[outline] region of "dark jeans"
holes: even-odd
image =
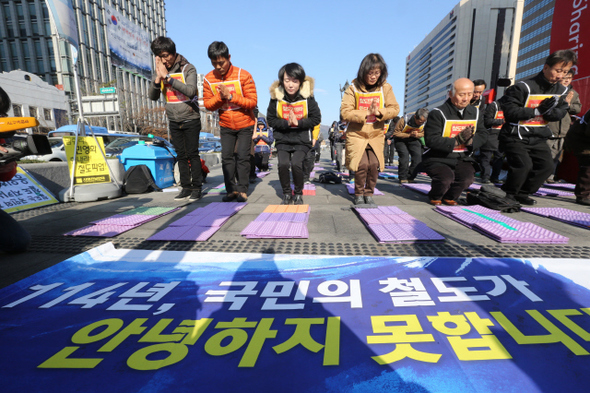
[[[530,143],[524,143],[518,139],[512,137],[500,140],[501,148],[505,153],[509,167],[508,175],[502,188],[507,194],[518,195],[526,195],[535,194],[545,181],[553,172],[554,168],[553,161],[549,147],[544,139],[538,139]]]
[[[222,167],[227,194],[234,192],[247,193],[248,191],[250,168],[250,153],[252,141],[253,129],[251,126],[237,130],[222,127],[220,129],[220,136],[222,147]],[[237,157],[234,160],[234,151]]]
[[[303,150],[296,150],[292,151],[282,150],[277,150],[278,162],[278,166],[279,178],[282,189],[284,195],[291,195],[290,176],[289,168],[292,168],[294,188],[294,195],[303,195],[304,172],[303,174],[303,162],[307,153]]]
[[[398,154],[398,176],[399,180],[403,180],[414,179],[416,167],[422,160],[422,146],[420,141],[416,139],[412,140],[396,140],[394,144]],[[411,159],[411,166],[410,163],[410,157]]]
[[[0,209],[0,251],[11,253],[21,252],[25,251],[31,240],[31,237],[27,231],[15,220],[7,213]]]
[[[428,195],[431,200],[456,200],[460,197],[461,193],[471,185],[475,178],[475,168],[471,162],[459,161],[453,170],[453,168],[445,164],[430,166],[427,167],[427,173],[431,178],[431,189]]]
[[[314,165],[315,161],[316,151],[312,148],[306,155],[303,162],[304,182],[309,181],[310,179],[310,174],[313,170]]]
[[[388,140],[385,140],[384,145],[384,158],[385,164],[391,164],[393,163],[395,151],[394,146],[394,142],[395,141],[391,140],[391,144],[388,145]]]
[[[499,179],[503,163],[503,157],[502,153],[497,150],[480,150],[480,161],[482,169],[481,176],[482,180]]]
[[[575,190],[574,192],[577,198],[590,198],[590,156],[586,155],[578,155],[579,169]]]
[[[255,163],[257,168],[261,171],[268,171],[269,167],[269,163],[270,153],[268,152],[259,152],[255,153]]]
[[[188,189],[201,189],[203,180],[202,175],[201,163],[199,153],[199,137],[201,129],[201,123],[200,119],[183,122],[178,122],[170,121],[169,126],[172,139],[172,143],[176,151],[179,171],[180,187]]]

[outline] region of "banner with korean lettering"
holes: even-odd
[[[304,256],[156,251],[116,249],[110,243],[69,259],[0,291],[0,335],[2,339],[0,370],[3,392],[42,391],[104,392],[106,382],[111,392],[147,391],[204,392],[490,392],[586,392],[586,376],[590,370],[590,267],[589,260],[450,258],[422,257],[409,258]]]
[[[563,49],[572,49],[578,54],[578,63],[574,68],[576,72],[573,79],[572,86],[580,95],[580,100],[583,106],[581,113],[585,113],[590,107],[590,46],[585,41],[590,35],[590,24],[584,21],[590,17],[590,8],[587,0],[556,0],[554,8],[551,29],[551,34],[550,49],[551,53]]]
[[[55,197],[28,172],[19,166],[15,175],[11,180],[4,182],[0,182],[0,208],[6,212],[9,213],[60,203]]]
[[[103,155],[105,151],[102,137],[95,138],[91,136],[83,137],[78,137],[76,146],[76,137],[70,136],[63,137],[66,155],[68,162],[69,173],[71,174],[74,160],[74,154],[76,154],[76,166],[74,174],[74,185],[88,184],[107,183],[111,181],[109,169]]]
[[[78,35],[78,31],[74,9],[73,10],[72,0],[45,0],[51,16],[51,18],[56,29],[59,37],[68,41],[77,51],[79,44]]]
[[[131,72],[141,75],[148,79],[151,78],[152,68],[152,57],[150,47],[150,40],[148,32],[124,16],[112,6],[104,3],[106,21],[108,44],[111,56],[111,60],[113,65],[126,69]]]

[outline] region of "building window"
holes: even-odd
[[[22,109],[21,105],[15,104],[12,105],[13,111],[13,116],[16,117],[22,117]]]
[[[37,107],[31,106],[29,106],[29,116],[34,117],[36,118],[37,116]]]
[[[49,109],[43,109],[44,115],[44,119],[50,121],[51,119],[51,110]]]

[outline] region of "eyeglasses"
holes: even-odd
[[[374,76],[379,77],[381,75],[381,71],[379,70],[375,70],[377,71],[370,71],[368,74],[368,76]]]

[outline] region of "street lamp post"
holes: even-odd
[[[339,85],[340,87],[341,98],[342,100],[343,93],[348,89],[349,85],[349,84],[348,80],[347,80],[344,85],[345,86]]]

